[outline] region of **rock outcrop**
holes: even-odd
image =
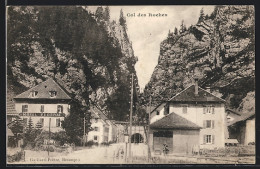
[[[233,108],[239,108],[239,110],[244,110],[240,105],[243,100],[245,106],[248,99],[242,99],[250,96],[252,102],[254,97],[251,93],[255,91],[255,40],[254,33],[255,25],[254,6],[216,6],[214,11],[209,18],[205,18],[195,25],[190,27],[185,31],[178,35],[169,34],[167,38],[160,45],[160,54],[158,60],[158,64],[155,68],[149,83],[146,85],[144,93],[147,97],[152,91],[153,95],[153,104],[157,104],[160,100],[166,100],[190,85],[193,81],[194,76],[199,77],[199,85],[202,87],[211,87],[212,93],[219,93],[219,96],[227,100],[227,106]]]

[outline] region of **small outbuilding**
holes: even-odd
[[[167,115],[161,119],[155,122],[150,125],[151,130],[150,131],[150,137],[152,134],[152,139],[149,139],[153,142],[149,144],[153,145],[152,146],[152,150],[155,152],[162,152],[165,144],[167,145],[170,154],[176,153],[180,153],[191,154],[192,152],[193,147],[198,146],[200,141],[200,131],[201,127],[194,123],[174,113],[172,113]]]

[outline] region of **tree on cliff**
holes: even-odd
[[[174,31],[174,35],[178,35],[178,30],[175,26]]]
[[[110,10],[108,6],[106,6],[104,12],[104,16],[103,17],[105,21],[109,21],[110,19]]]
[[[123,11],[121,8],[120,13],[119,22],[121,26],[124,26],[122,27],[126,28],[126,20],[123,13]]]
[[[103,11],[103,7],[101,6],[99,7],[97,7],[95,14],[95,15],[99,21],[100,20],[103,19],[104,14]]]
[[[200,10],[200,17],[199,15],[198,23],[199,23],[205,19],[205,16],[203,8]]]

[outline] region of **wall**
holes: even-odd
[[[152,112],[150,119],[150,124],[164,117],[165,116],[164,113],[164,105],[166,104],[164,104],[160,105],[154,112]],[[160,111],[159,112],[159,115],[156,115],[156,110]]]
[[[173,130],[173,153],[180,153],[187,154],[185,153],[191,154],[193,146],[196,146],[200,144],[200,131],[198,130]]]
[[[107,136],[108,138],[108,133],[105,133],[105,127],[109,127],[108,125],[104,123],[101,119],[98,119],[97,123],[94,118],[93,120],[92,118],[91,123],[91,127],[94,129],[96,127],[98,127],[98,131],[90,131],[88,134],[87,141],[93,140],[91,141],[98,142],[99,144],[103,142],[104,142],[104,136]],[[94,141],[94,137],[95,135],[98,136],[98,141]]]
[[[65,115],[65,116],[69,114],[69,104],[62,103],[60,104],[59,103],[55,104],[44,104],[25,102],[16,102],[15,104],[15,108],[18,113],[22,113],[22,105],[28,105],[28,111],[25,113],[41,113],[40,111],[41,109],[41,105],[44,105],[44,111],[43,113],[57,113],[57,106],[60,105],[64,106],[63,107],[63,112]],[[26,116],[21,116],[22,119],[27,118],[27,126],[29,123],[29,118],[31,117],[33,123],[33,127],[35,127],[37,123],[38,122],[39,122],[42,117],[44,120],[43,126],[43,130],[49,130],[49,120],[51,117],[51,123],[50,128],[51,132],[57,132],[63,130],[61,127],[61,121],[65,120],[64,119],[64,117],[57,117],[39,116],[28,116],[24,115]],[[58,128],[56,125],[56,119],[60,119],[60,125]]]
[[[248,145],[248,143],[253,142],[255,143],[255,118],[248,120],[246,122],[245,140],[245,145]]]
[[[218,104],[214,103],[216,104],[210,104],[211,105],[214,106],[214,114],[204,114],[203,106],[205,105],[209,105],[209,104],[171,104],[170,107],[170,113],[174,112],[175,113],[198,125],[203,128],[203,121],[206,120],[214,120],[214,128],[205,128],[207,129],[202,128],[200,131],[200,148],[205,148],[224,147],[225,139],[225,128],[226,127],[224,123],[225,121],[226,116],[225,111],[224,104]],[[214,144],[203,144],[204,139],[203,136],[206,135],[215,135]],[[183,113],[183,105],[187,106],[187,113]]]

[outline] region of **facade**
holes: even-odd
[[[61,125],[61,121],[63,121],[65,116],[69,115],[70,107],[70,103],[71,99],[66,90],[57,82],[53,79],[49,79],[20,94],[14,98],[15,104],[15,109],[21,118],[26,122],[27,126],[30,126],[34,128],[41,128],[44,130],[49,130],[49,126],[51,131],[52,132],[56,132],[62,130]]]
[[[252,113],[240,114],[242,115],[238,117],[233,120],[232,122],[228,123],[229,138],[232,139],[237,139],[239,143],[240,144],[247,145],[253,143],[255,143],[255,114],[254,112]]]
[[[99,144],[105,142],[112,142],[116,141],[116,127],[113,121],[109,120],[105,114],[97,107],[96,106],[92,106],[90,109],[91,115],[92,116],[91,121],[91,127],[93,130],[89,132],[87,137],[87,141],[93,141],[99,143]]]
[[[207,148],[212,149],[218,147],[224,147],[225,145],[226,122],[225,106],[224,105],[225,101],[222,99],[215,96],[209,92],[203,89],[198,86],[196,81],[195,84],[185,89],[181,92],[176,95],[166,102],[159,105],[151,112],[151,118],[150,123],[152,131],[150,133],[150,143],[152,143],[156,136],[155,130],[158,132],[163,131],[168,132],[167,136],[173,140],[167,141],[172,143],[172,152],[184,152],[184,147],[186,147],[185,151],[191,151],[191,146],[189,145],[193,144],[192,146],[198,146],[201,148]],[[177,147],[182,147],[179,151]]]

